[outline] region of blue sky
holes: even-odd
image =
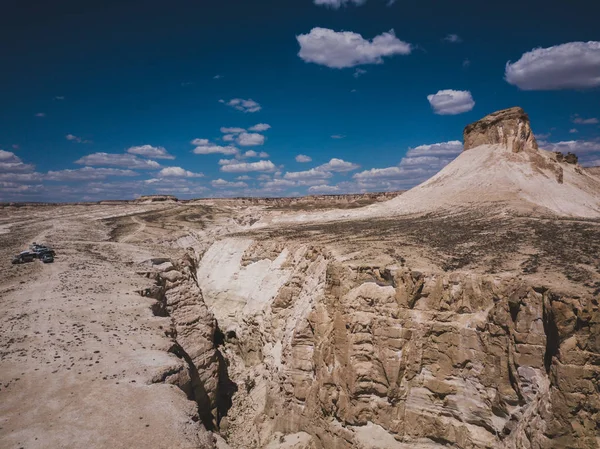
[[[68,201],[131,198],[141,194],[170,193],[182,198],[226,196],[276,196],[404,189],[424,181],[460,153],[463,126],[495,110],[518,105],[527,111],[543,148],[577,152],[586,165],[600,165],[600,35],[598,2],[505,1],[501,5],[478,1],[457,2],[426,0],[415,2],[380,0],[301,0],[139,1],[37,2],[5,1],[0,22],[0,87],[0,201]]]

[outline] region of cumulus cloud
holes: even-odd
[[[577,115],[576,115],[572,117],[572,122],[576,124],[589,125],[596,124],[600,123],[600,121],[596,118],[588,118],[586,119],[581,117]]]
[[[600,42],[591,41],[589,42],[573,42],[546,48],[537,48],[522,55],[520,59],[514,63],[507,62],[505,70],[505,80],[509,83],[516,86],[522,90],[550,90],[591,88],[600,86]]]
[[[153,160],[142,159],[132,154],[117,154],[98,152],[83,157],[74,162],[77,164],[89,166],[107,166],[122,167],[130,169],[157,169],[161,167],[160,164]]]
[[[180,167],[166,167],[159,171],[157,177],[170,177],[191,178],[195,178],[205,176],[201,173],[195,173],[184,169]]]
[[[247,113],[252,113],[260,111],[262,108],[260,104],[255,101],[251,99],[244,100],[246,99],[235,98],[227,102],[224,100],[220,100],[218,101],[237,110]]]
[[[317,168],[313,168],[305,171],[291,172],[287,172],[284,176],[285,179],[292,180],[300,180],[321,179],[325,179],[330,178],[334,175],[331,172],[323,171]]]
[[[265,137],[263,135],[256,133],[248,133],[244,132],[239,135],[237,139],[237,143],[242,146],[254,146],[263,145],[265,141]]]
[[[116,169],[110,168],[102,168],[84,167],[80,169],[67,169],[56,171],[49,171],[44,177],[45,180],[54,181],[84,181],[105,179],[110,176],[123,177],[127,177],[138,176],[139,174],[131,170]]]
[[[470,91],[459,91],[447,89],[448,90],[441,90],[434,94],[428,95],[427,98],[435,113],[439,115],[455,115],[467,112],[473,109],[475,104]]]
[[[345,172],[355,170],[360,167],[359,165],[336,158],[332,158],[329,162],[318,167],[317,166],[317,170],[325,171],[340,172]]]
[[[316,5],[329,7],[334,9],[338,9],[342,6],[345,6],[349,4],[360,5],[364,4],[368,0],[314,0],[314,4]]]
[[[230,145],[225,147],[213,144],[207,139],[194,139],[191,143],[196,146],[192,152],[195,154],[203,155],[210,154],[215,154],[234,155],[238,154],[238,149],[235,147]]]
[[[227,181],[223,179],[219,179],[211,181],[211,185],[214,187],[219,188],[239,188],[248,187],[248,184],[244,182],[238,181],[240,182],[235,182]]]
[[[463,149],[463,143],[457,140],[445,142],[421,145],[410,149],[407,153],[407,157],[428,156],[457,156]]]
[[[346,137],[347,136],[339,134],[338,134],[331,135],[331,138],[334,139],[342,139]]]
[[[312,158],[309,156],[301,154],[300,154],[295,157],[295,160],[300,163],[307,163],[312,161]]]
[[[374,168],[357,173],[353,175],[353,179],[370,179],[385,178],[398,177],[407,174],[407,170],[394,166],[396,167],[378,168]]]
[[[569,133],[574,134],[574,133],[578,133],[578,130],[574,128],[573,128],[569,130]]]
[[[271,172],[276,170],[276,166],[269,160],[263,160],[255,162],[242,162],[235,160],[231,160],[226,163],[222,164],[220,160],[221,167],[221,171],[226,172],[238,173],[247,172]]]
[[[235,141],[235,135],[231,134],[225,134],[222,138],[223,141],[230,142]]]
[[[543,146],[544,149],[552,151],[559,151],[564,153],[571,152],[577,154],[583,154],[596,152],[600,152],[600,141],[593,141],[574,140],[570,141],[563,141],[555,143],[544,143]]]
[[[451,43],[461,43],[462,41],[462,39],[456,34],[448,34],[443,40],[443,41]]]
[[[353,76],[356,78],[358,78],[363,75],[367,73],[367,71],[363,69],[359,68],[357,68],[354,73]]]
[[[261,152],[259,153],[253,150],[247,150],[243,155],[243,157],[251,157],[268,158],[269,156],[269,154],[265,152]]]
[[[308,191],[312,193],[326,193],[324,194],[339,192],[340,188],[337,186],[328,185],[324,184],[320,184],[322,185],[318,185],[309,187]]]
[[[370,40],[365,39],[358,33],[344,31],[340,32],[325,28],[315,27],[307,34],[297,35],[297,40],[300,46],[298,56],[306,62],[319,64],[332,68],[346,68],[366,64],[380,64],[384,62],[383,58],[395,55],[409,55],[412,50],[411,44],[399,40],[395,35],[393,30],[381,34]]]
[[[139,146],[135,146],[131,147],[127,150],[127,153],[158,159],[175,159],[175,157],[169,154],[164,147],[156,147],[149,145],[143,145]]]
[[[21,159],[12,152],[8,151],[0,150],[0,172],[4,172],[6,173],[10,172],[15,173],[31,172],[34,170],[34,166],[30,164],[23,163]]]
[[[259,132],[263,132],[268,130],[272,127],[269,124],[261,123],[258,124],[253,126],[249,128],[249,131]]]
[[[76,136],[72,134],[67,134],[66,137],[67,140],[72,141],[79,143],[91,143],[91,141],[82,139],[81,137]]]
[[[232,127],[221,127],[220,130],[222,133],[227,134],[237,134],[242,133],[246,131],[244,128]]]
[[[264,189],[272,191],[280,191],[286,188],[291,187],[297,184],[293,181],[279,178],[277,179],[270,180],[261,185]]]

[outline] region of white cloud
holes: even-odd
[[[249,176],[247,175],[244,175],[236,177],[237,180],[244,181],[250,180],[253,179]]]
[[[406,170],[402,169],[399,167],[388,167],[386,168],[373,168],[353,175],[353,178],[358,180],[365,179],[371,179],[384,178],[397,177],[407,174]]]
[[[573,42],[546,48],[538,48],[526,53],[515,63],[507,62],[505,70],[505,80],[509,83],[516,86],[522,90],[550,90],[591,88],[600,86],[600,42],[592,41],[588,42]]]
[[[326,193],[324,194],[339,192],[340,188],[336,186],[334,186],[322,184],[322,185],[311,186],[308,190],[309,192],[314,193]]]
[[[202,177],[205,176],[201,173],[195,173],[184,169],[180,167],[166,167],[158,172],[157,177],[172,177],[191,178]]]
[[[331,138],[334,139],[342,139],[346,137],[345,135],[335,134],[336,135],[331,135]]]
[[[407,153],[407,157],[426,156],[454,156],[460,154],[463,149],[463,143],[460,141],[454,140],[456,141],[451,141],[440,143],[421,145],[410,149]]]
[[[41,112],[39,113],[34,114],[36,115],[34,116],[39,117],[41,118],[46,117],[46,113]]]
[[[232,134],[227,134],[222,137],[222,140],[227,142],[231,142],[235,140],[235,136]]]
[[[34,170],[34,166],[30,164],[23,163],[21,159],[12,152],[8,151],[0,150],[0,172],[10,172],[15,173],[30,172]]]
[[[82,140],[81,138],[71,134],[67,134],[66,136],[66,140],[73,141],[80,143],[82,142]]]
[[[309,156],[301,154],[300,154],[295,157],[296,162],[303,163],[311,162],[312,160],[313,159]]]
[[[543,147],[547,150],[552,151],[559,151],[564,153],[571,152],[577,154],[582,154],[596,152],[600,152],[600,141],[589,141],[576,140],[572,141],[563,141],[555,143],[544,143]]]
[[[329,7],[334,9],[338,9],[342,6],[346,6],[346,5],[351,3],[356,5],[360,5],[364,4],[367,0],[314,0],[314,4],[316,5]]]
[[[367,73],[367,71],[363,69],[359,68],[357,68],[354,73],[353,76],[356,78],[358,78],[363,75]]]
[[[260,111],[262,108],[260,104],[255,101],[251,99],[243,100],[245,99],[236,98],[226,102],[223,100],[219,100],[219,102],[223,103],[237,110],[244,112],[248,112],[252,113]]]
[[[327,163],[317,167],[317,170],[325,171],[340,172],[345,172],[355,170],[360,167],[359,165],[336,158],[333,158]]]
[[[142,145],[140,146],[136,146],[130,147],[127,151],[127,153],[133,154],[141,156],[154,158],[157,159],[175,159],[175,157],[169,154],[164,147],[156,147],[149,145]]]
[[[3,173],[1,168],[2,164],[0,162],[0,181],[25,182],[25,183],[38,182],[44,180],[44,175],[40,173],[36,172],[32,172],[14,173],[16,172]]]
[[[572,117],[572,122],[576,124],[580,124],[587,125],[596,124],[600,123],[600,121],[596,118],[591,118],[585,119],[576,115]]]
[[[569,133],[575,134],[573,133],[578,133],[578,130],[574,128],[573,128],[569,130]]]
[[[111,166],[122,167],[132,169],[156,169],[160,168],[160,164],[153,160],[142,159],[132,154],[114,154],[98,152],[83,157],[76,161],[77,164],[89,166]]]
[[[451,43],[461,43],[462,41],[462,39],[456,34],[448,34],[443,40],[443,41]]]
[[[221,164],[221,171],[226,172],[240,173],[243,172],[271,172],[276,170],[276,166],[269,160],[263,160],[251,163],[235,161],[235,160],[225,164]]]
[[[44,177],[45,180],[54,181],[85,181],[105,179],[106,177],[113,176],[130,177],[140,175],[132,170],[127,170],[108,168],[102,168],[84,167],[80,169],[67,169],[56,171],[49,171]]]
[[[192,151],[195,154],[203,155],[210,154],[215,154],[234,155],[238,154],[238,149],[235,147],[230,145],[225,147],[213,144],[207,139],[194,139],[191,143],[197,147]]]
[[[257,153],[256,151],[252,150],[247,150],[243,155],[243,157],[249,157],[268,158],[269,156],[269,154],[265,152],[263,152]]]
[[[222,133],[227,134],[237,134],[242,133],[246,131],[244,128],[230,127],[221,127],[220,130]]]
[[[218,74],[214,76],[213,75],[213,79],[217,80],[223,78],[223,76]]]
[[[263,188],[269,190],[275,191],[279,191],[289,187],[295,186],[297,184],[293,181],[284,179],[275,179],[266,182],[263,184]]]
[[[330,178],[334,175],[330,172],[323,171],[316,168],[312,168],[312,169],[304,171],[292,172],[287,172],[284,176],[285,179],[292,180],[300,180],[321,179],[325,179]]]
[[[297,36],[297,40],[300,45],[298,56],[306,62],[314,63],[333,68],[346,68],[364,64],[383,64],[383,57],[397,55],[409,55],[413,49],[411,45],[398,39],[395,35],[393,30],[379,35],[370,40],[366,40],[358,33],[342,31],[338,32],[330,29],[315,27],[309,33]]]
[[[269,124],[261,123],[258,124],[253,126],[249,128],[250,131],[259,132],[263,132],[268,130],[272,127]]]
[[[436,94],[428,95],[427,98],[435,113],[441,115],[454,115],[463,113],[472,110],[475,104],[470,91],[458,91],[449,89],[447,90],[439,90]]]
[[[211,183],[212,186],[218,188],[239,188],[248,187],[248,184],[244,182],[235,182],[227,181],[223,179],[216,179],[218,180],[213,180]]]
[[[237,139],[237,143],[242,146],[254,146],[263,145],[265,141],[265,137],[263,135],[256,133],[248,133],[244,132],[239,135]]]

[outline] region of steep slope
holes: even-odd
[[[256,224],[257,228],[272,224],[281,223],[362,219],[372,217],[385,217],[409,214],[461,210],[472,208],[478,209],[491,206],[497,209],[518,211],[522,213],[592,218],[600,217],[600,179],[594,171],[584,169],[562,155],[539,149],[530,126],[529,118],[521,108],[517,107],[493,113],[466,127],[464,131],[465,150],[454,160],[430,179],[391,200],[351,211],[336,211],[293,214],[274,214]]]
[[[451,163],[427,181],[384,205],[394,212],[415,212],[432,211],[442,208],[458,208],[488,204],[501,204],[528,212],[550,212],[563,216],[600,217],[600,181],[577,165],[568,163],[553,153],[538,149],[527,116],[521,108],[511,108],[490,115],[466,127],[464,132],[465,150]]]

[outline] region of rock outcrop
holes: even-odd
[[[515,278],[467,273],[422,273],[403,266],[359,266],[342,263],[322,249],[301,245],[275,248],[274,244],[229,240],[216,243],[199,267],[199,281],[210,309],[229,323],[224,349],[234,379],[243,386],[235,395],[225,432],[233,448],[265,447],[277,433],[290,434],[301,432],[312,437],[303,447],[328,448],[511,448],[597,448],[600,417],[600,311],[597,298],[568,295]],[[227,266],[215,264],[217,254],[227,254]],[[219,285],[227,285],[232,296],[222,295]],[[253,286],[247,285],[250,274],[258,282]],[[221,275],[218,286],[213,280]]]
[[[510,149],[516,153],[527,150],[539,148],[531,128],[529,118],[522,108],[516,107],[507,109],[495,112],[467,126],[464,130],[463,134],[465,151],[483,145],[501,145]]]

